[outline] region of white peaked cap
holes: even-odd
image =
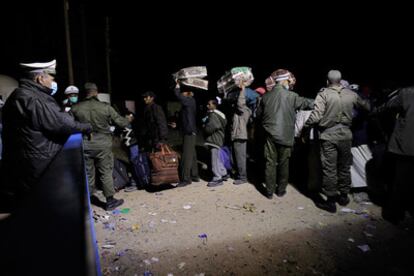
[[[54,59],[55,60],[53,60],[49,62],[40,63],[42,62],[28,63],[20,63],[20,66],[24,69],[30,72],[44,72],[50,74],[56,74],[56,60]]]

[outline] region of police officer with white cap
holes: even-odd
[[[76,86],[71,85],[66,88],[64,94],[65,94],[65,98],[63,101],[64,110],[65,112],[69,112],[71,109],[72,105],[76,104],[78,102],[78,98],[79,90]]]
[[[25,77],[20,80],[19,87],[14,90],[3,107],[3,127],[4,163],[7,176],[6,182],[10,192],[20,195],[28,193],[37,182],[43,173],[50,164],[55,156],[62,148],[67,139],[71,134],[79,132],[88,133],[92,131],[90,123],[79,123],[66,113],[62,112],[60,107],[52,96],[57,90],[57,85],[54,79],[56,60],[44,63],[22,63],[21,67],[25,70]]]

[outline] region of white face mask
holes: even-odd
[[[283,87],[287,90],[289,90],[290,86],[289,88],[289,84],[283,84]]]
[[[54,81],[53,80],[50,88],[52,89],[51,95],[53,96],[57,91],[58,89],[58,86],[56,82]]]

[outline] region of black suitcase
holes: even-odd
[[[117,159],[114,160],[113,177],[114,188],[117,192],[118,191],[124,188],[128,185],[130,181],[128,175],[127,171],[127,167],[125,163]]]

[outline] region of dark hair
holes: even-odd
[[[218,105],[218,103],[216,99],[211,99],[209,100],[208,101],[208,102],[212,102],[212,105],[213,103],[216,108]]]
[[[181,83],[180,84],[180,91],[181,93],[186,92],[193,92],[194,88],[195,87],[192,87],[185,85]]]

